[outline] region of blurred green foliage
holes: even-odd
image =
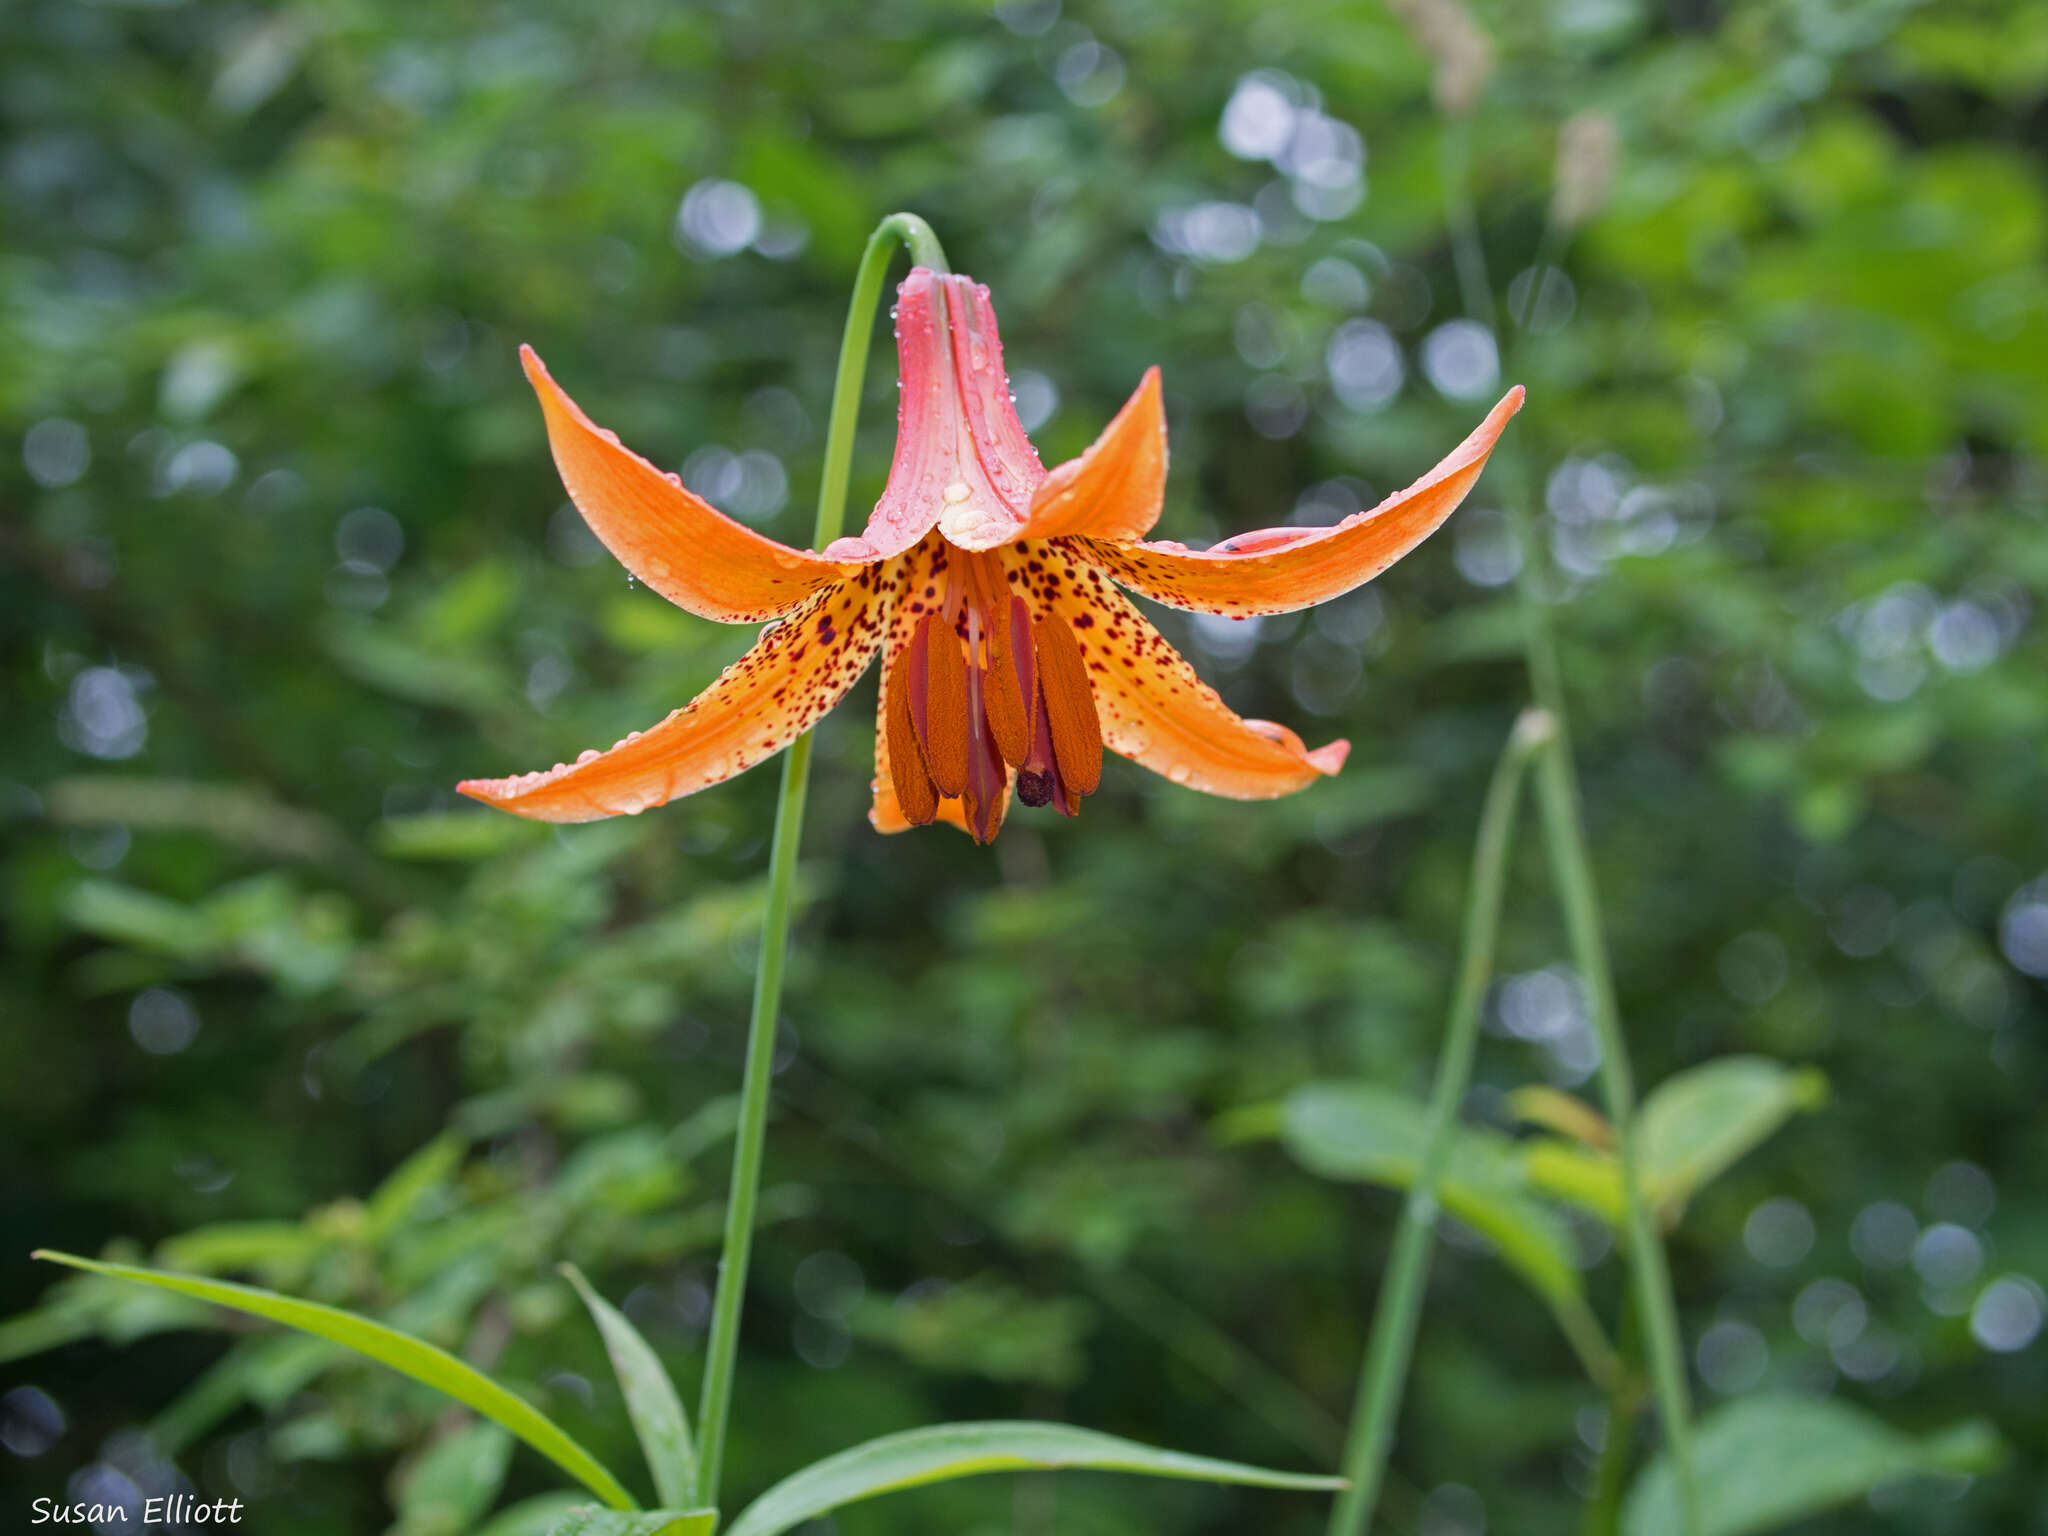
[[[596,419],[772,534],[802,538],[852,263],[876,217],[911,207],[994,292],[1020,397],[1048,463],[1080,450],[1153,361],[1165,368],[1175,463],[1161,535],[1189,540],[1353,510],[1427,469],[1492,398],[1495,339],[1457,322],[1480,298],[1532,399],[1466,510],[1375,587],[1299,619],[1163,625],[1241,710],[1356,743],[1343,777],[1271,806],[1210,802],[1116,764],[1078,822],[1020,815],[987,853],[937,830],[884,841],[866,827],[872,683],[823,727],[731,1472],[736,1496],[870,1435],[949,1418],[1048,1417],[1215,1456],[1327,1466],[1358,1360],[1394,1201],[1212,1133],[1218,1116],[1330,1077],[1419,1091],[1446,993],[1479,788],[1525,689],[1504,581],[1537,557],[1556,611],[1627,1026],[1646,1084],[1735,1053],[1820,1071],[1832,1092],[1665,1215],[1702,1406],[1743,1393],[1832,1393],[1917,1437],[1984,1414],[2013,1449],[2002,1472],[1888,1485],[1810,1530],[2044,1532],[2048,943],[2048,488],[2047,11],[2025,0],[1593,0],[1475,5],[1497,63],[1468,120],[1484,289],[1460,295],[1430,58],[1378,6],[1136,0],[797,4],[127,5],[18,0],[0,9],[0,632],[5,638],[0,1313],[0,1507],[126,1479],[247,1499],[256,1530],[456,1530],[499,1501],[548,1500],[496,1528],[539,1531],[560,1507],[544,1464],[513,1454],[501,1489],[449,1480],[503,1453],[428,1393],[330,1350],[27,1264],[34,1243],[241,1275],[406,1326],[532,1393],[612,1466],[634,1457],[599,1339],[554,1265],[578,1263],[690,1382],[705,1316],[774,786],[762,772],[642,819],[554,831],[458,807],[454,780],[545,764],[658,719],[747,643],[632,589],[566,510],[513,348],[531,340]],[[1571,1531],[1601,1433],[1598,1399],[1540,1301],[1468,1236],[1438,1261],[1387,1512],[1395,1531]],[[1316,1500],[1079,1476],[971,1481],[844,1512],[843,1533],[1313,1531]],[[1591,1070],[1539,859],[1518,859],[1474,1122],[1492,1157],[1571,1153],[1507,1093]],[[1614,1318],[1620,1277],[1596,1219],[1555,1214],[1594,1310]],[[1563,179],[1600,204],[1570,242],[1543,247],[1562,123],[1585,111]],[[855,496],[878,492],[889,456],[889,369],[873,369]],[[1543,548],[1518,549],[1500,509],[1535,511]],[[1729,1421],[1737,1449],[1780,1399],[1762,1395]],[[1903,1467],[1907,1439],[1853,1442]]]

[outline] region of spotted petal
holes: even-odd
[[[757,644],[697,698],[648,731],[632,734],[604,753],[588,752],[575,763],[511,778],[467,781],[457,786],[462,793],[520,815],[544,821],[576,822],[638,812],[721,782],[784,748],[832,708],[864,671],[880,643],[885,615],[901,577],[900,563],[861,569],[852,579],[816,594],[785,621],[767,630]]]
[[[1101,539],[1087,540],[1087,554],[1121,584],[1146,597],[1174,607],[1235,617],[1285,613],[1330,600],[1379,575],[1438,528],[1471,489],[1507,422],[1521,406],[1524,393],[1519,386],[1510,391],[1466,440],[1421,480],[1373,508],[1326,528],[1275,528],[1239,536],[1201,553],[1170,543],[1115,543]]]
[[[1311,751],[1286,727],[1238,717],[1101,572],[1084,561],[1075,547],[1056,543],[1031,547],[1030,556],[1012,563],[1012,580],[1068,623],[1081,646],[1107,747],[1186,787],[1229,798],[1266,799],[1294,793],[1340,770],[1350,747],[1341,739]]]
[[[847,578],[862,565],[784,546],[732,520],[594,424],[557,385],[531,347],[521,347],[522,362],[541,403],[555,460],[569,494],[591,529],[622,564],[649,587],[691,613],[721,622],[758,623],[786,616],[821,590]]]
[[[1160,371],[1156,367],[1148,370],[1134,394],[1091,446],[1078,457],[1054,468],[1034,495],[1029,520],[1017,537],[1034,538],[1087,535],[1108,540],[1140,540],[1156,523],[1162,506],[1168,456]]]

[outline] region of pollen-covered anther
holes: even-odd
[[[923,657],[925,717],[917,722],[918,736],[931,781],[942,796],[952,797],[964,794],[969,780],[971,719],[967,672],[961,647],[952,628],[926,614],[912,648]]]
[[[1018,797],[1028,805],[1053,804],[1062,814],[1075,815],[1081,798],[1099,789],[1104,743],[1093,692],[1079,645],[1068,624],[1054,614],[1040,618],[1032,630],[1040,701],[1032,751],[1018,775]]]
[[[913,826],[929,825],[937,815],[939,796],[927,770],[913,718],[912,646],[905,646],[885,681],[888,693],[885,721],[885,732],[890,774],[903,817]]]

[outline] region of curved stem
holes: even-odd
[[[1537,790],[1553,879],[1575,968],[1586,990],[1600,1052],[1603,1094],[1615,1133],[1624,1204],[1624,1235],[1661,1426],[1673,1462],[1679,1507],[1679,1536],[1697,1536],[1700,1526],[1691,1444],[1690,1409],[1684,1355],[1666,1256],[1638,1182],[1634,1083],[1620,1024],[1598,897],[1579,809],[1579,790],[1555,642],[1539,583],[1537,552],[1517,450],[1510,444],[1502,466],[1513,482],[1506,498],[1513,528],[1525,554],[1519,585],[1524,621],[1524,653],[1534,699],[1556,722],[1556,738],[1537,766]],[[1446,215],[1464,303],[1470,317],[1493,327],[1494,307],[1471,193],[1469,132],[1462,119],[1446,124],[1442,161]],[[1561,255],[1567,233],[1551,219],[1539,243],[1537,291],[1529,298],[1532,319],[1544,270]],[[1524,324],[1510,339],[1508,354],[1530,327]]]
[[[1637,1423],[1642,1408],[1642,1389],[1632,1380],[1624,1380],[1609,1391],[1606,1431],[1581,1529],[1583,1536],[1618,1536]],[[1625,1377],[1633,1377],[1640,1352],[1640,1331],[1634,1293],[1625,1290],[1617,1330]]]
[[[808,733],[791,745],[785,758],[770,857],[767,892],[721,1256],[699,1412],[700,1454],[696,1493],[699,1506],[716,1507],[729,1420],[741,1317],[760,1182],[778,1016],[792,911],[792,894],[813,745]],[[853,443],[875,314],[894,249],[900,241],[918,264],[946,272],[944,252],[930,227],[915,215],[897,213],[882,221],[870,238],[857,273],[835,377],[813,543],[821,548],[839,535],[843,522]]]
[[[1420,1314],[1440,1207],[1438,1191],[1455,1138],[1457,1115],[1469,1085],[1486,991],[1492,975],[1506,863],[1524,770],[1555,733],[1553,723],[1541,709],[1529,709],[1518,720],[1492,774],[1481,815],[1466,906],[1459,969],[1428,1111],[1427,1138],[1420,1164],[1403,1209],[1374,1318],[1342,1469],[1349,1483],[1333,1508],[1329,1536],[1359,1536],[1368,1528],[1377,1501]]]
[[[1586,993],[1600,1052],[1602,1092],[1613,1125],[1624,1206],[1624,1240],[1662,1432],[1670,1453],[1678,1495],[1679,1536],[1697,1536],[1701,1528],[1692,1453],[1691,1410],[1684,1352],[1667,1257],[1639,1182],[1635,1087],[1619,1015],[1598,895],[1580,811],[1580,796],[1556,643],[1540,581],[1538,552],[1519,450],[1510,443],[1500,466],[1511,481],[1505,499],[1514,536],[1525,554],[1517,587],[1524,621],[1524,657],[1535,702],[1556,721],[1556,738],[1537,766],[1537,792],[1554,886],[1561,906],[1572,960]],[[1445,193],[1461,279],[1469,273],[1485,297],[1485,313],[1473,317],[1491,319],[1490,292],[1474,224],[1461,129],[1452,127],[1459,147],[1454,156],[1447,138],[1445,173],[1458,179]],[[1544,272],[1562,256],[1566,233],[1551,219],[1538,243],[1538,289],[1529,299],[1532,320]],[[1509,357],[1529,328],[1525,324],[1509,339]],[[1471,280],[1465,300],[1472,307]]]
[[[1608,1113],[1615,1128],[1617,1162],[1624,1195],[1624,1221],[1629,1260],[1659,1414],[1678,1482],[1681,1536],[1694,1536],[1699,1529],[1696,1485],[1691,1458],[1690,1409],[1685,1363],[1665,1250],[1641,1189],[1633,1077],[1619,1021],[1611,970],[1579,807],[1575,768],[1562,732],[1537,767],[1537,793],[1553,877],[1562,907],[1574,965],[1585,989],[1601,1056],[1600,1072]]]

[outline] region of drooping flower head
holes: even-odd
[[[557,386],[530,348],[522,351],[566,488],[593,531],[636,577],[687,611],[722,622],[771,624],[754,647],[699,696],[650,729],[546,771],[460,784],[461,792],[530,818],[572,822],[637,812],[718,783],[786,747],[842,699],[879,651],[883,661],[871,822],[885,833],[944,819],[986,843],[996,835],[1011,799],[1073,815],[1099,785],[1105,746],[1189,788],[1246,800],[1288,795],[1341,768],[1349,745],[1340,740],[1311,751],[1285,726],[1237,717],[1118,589],[1185,610],[1240,618],[1294,611],[1338,596],[1377,576],[1436,529],[1469,491],[1523,393],[1514,388],[1455,451],[1410,488],[1331,527],[1281,527],[1235,537],[1205,551],[1145,539],[1161,510],[1168,451],[1159,372],[1153,368],[1089,450],[1047,473],[1016,417],[987,288],[917,267],[900,286],[896,320],[901,386],[898,439],[888,483],[863,532],[815,552],[785,547],[728,518],[593,424]]]

